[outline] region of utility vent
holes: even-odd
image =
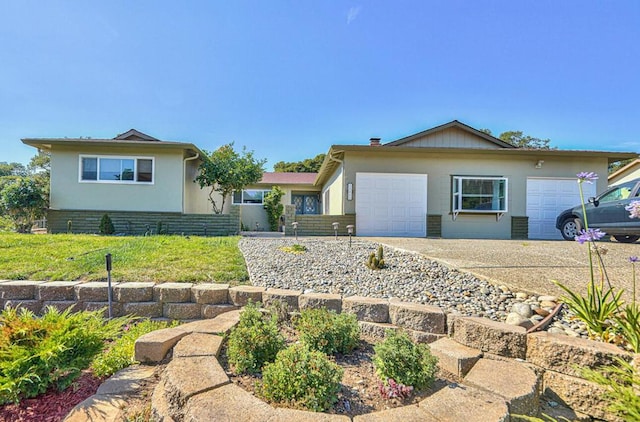
[[[370,146],[380,146],[381,144],[381,138],[370,138]]]

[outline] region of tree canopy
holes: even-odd
[[[232,142],[219,148],[212,152],[204,151],[207,155],[199,167],[199,174],[195,180],[199,185],[201,189],[206,187],[210,188],[209,195],[209,199],[212,204],[213,212],[220,215],[223,211],[225,202],[234,190],[240,191],[248,185],[256,183],[261,179],[264,171],[263,167],[267,159],[256,159],[253,154],[253,151],[248,151],[244,147],[241,154],[235,151]],[[217,204],[214,198],[214,192],[218,192],[222,198],[220,204]]]
[[[521,131],[507,131],[500,134],[497,138],[518,148],[529,149],[558,149],[550,145],[550,139],[542,139],[526,135]],[[492,131],[486,128],[484,129],[479,129],[479,131],[493,136]]]
[[[274,164],[274,172],[285,172],[308,173],[313,173],[318,172],[325,158],[326,154],[322,153],[317,155],[313,158],[308,158],[304,160],[296,162],[287,162],[281,161]]]
[[[36,220],[45,214],[47,202],[45,198],[45,195],[40,186],[34,179],[25,177],[17,177],[3,184],[0,193],[0,211],[12,219],[18,231],[22,233],[28,233]]]
[[[6,162],[0,162],[0,177],[11,176],[27,176],[27,169],[23,164],[15,162],[10,163]]]

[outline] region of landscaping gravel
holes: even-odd
[[[312,292],[339,294],[345,297],[354,295],[381,298],[395,298],[399,300],[439,306],[447,312],[468,316],[478,316],[504,322],[510,316],[509,323],[529,327],[549,313],[557,301],[555,297],[530,295],[523,292],[511,292],[507,286],[496,286],[467,273],[450,268],[417,254],[388,247],[384,248],[385,269],[377,270],[369,269],[365,264],[370,254],[377,252],[378,244],[355,239],[350,246],[348,239],[299,239],[243,238],[238,245],[244,255],[252,284],[259,286],[298,290],[308,293]],[[554,326],[572,335],[584,335],[582,327],[578,327],[564,315]],[[283,248],[298,243],[308,249],[302,253],[286,252]],[[514,314],[523,315],[518,320]]]

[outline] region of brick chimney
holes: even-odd
[[[370,138],[370,146],[381,146],[381,144],[380,142],[381,138],[377,138],[374,137]]]

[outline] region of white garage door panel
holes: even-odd
[[[562,239],[559,231],[555,227],[556,217],[564,210],[580,204],[579,186],[576,179],[554,178],[527,178],[526,211],[529,221],[529,239]],[[594,184],[583,183],[582,186],[585,199],[591,196],[595,196],[596,190]]]
[[[427,175],[374,173],[356,173],[356,224],[358,236],[391,236],[426,237],[427,189]]]

